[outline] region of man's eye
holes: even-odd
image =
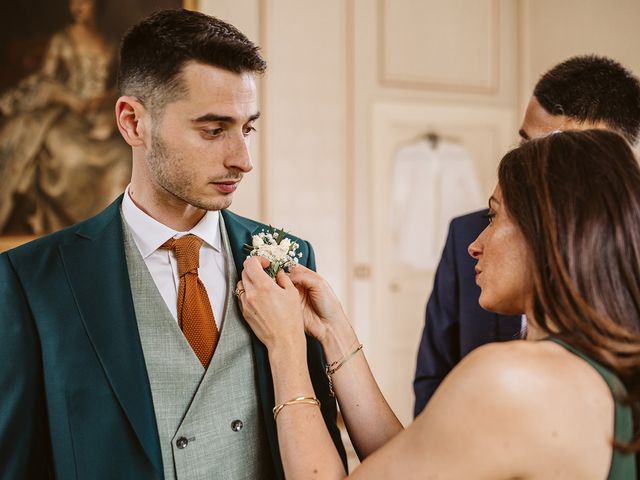
[[[258,130],[252,126],[246,126],[248,127],[244,127],[243,132],[244,135],[247,136],[251,134],[252,132],[256,132]]]
[[[204,131],[207,135],[212,136],[217,136],[221,134],[224,130],[223,128],[214,128],[216,129],[206,130]]]

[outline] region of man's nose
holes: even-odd
[[[234,168],[246,173],[250,172],[253,168],[251,157],[249,150],[249,143],[248,138],[241,134],[235,138],[227,157],[227,168]]]

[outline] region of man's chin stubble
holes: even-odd
[[[211,201],[202,201],[188,202],[194,207],[209,211],[217,211],[222,210],[227,208],[231,205],[232,201],[232,197],[227,197],[225,198],[219,199]]]

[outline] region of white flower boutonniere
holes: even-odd
[[[252,236],[252,246],[246,246],[250,251],[250,256],[260,256],[269,260],[270,264],[265,270],[273,279],[280,270],[291,266],[297,264],[302,257],[302,253],[296,253],[300,245],[286,236],[283,229],[276,229],[270,226],[267,231],[263,230],[259,233]]]

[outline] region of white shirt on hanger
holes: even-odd
[[[401,148],[393,158],[393,192],[392,215],[393,221],[394,255],[397,260],[416,269],[425,270],[435,270],[445,241],[449,223],[451,219],[464,213],[481,208],[484,202],[472,157],[462,145],[441,141],[434,145],[425,139]]]

